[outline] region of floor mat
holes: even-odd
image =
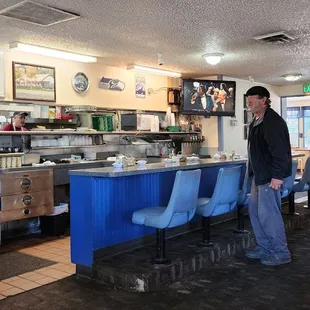
[[[15,252],[4,253],[0,254],[0,280],[2,280],[16,276],[25,273],[37,270],[38,269],[56,264],[56,262],[44,259],[39,258],[21,253]]]

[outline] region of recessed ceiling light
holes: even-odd
[[[224,55],[225,54],[219,53],[208,53],[201,56],[208,62],[206,63],[208,63],[212,65],[215,65],[219,63]]]
[[[302,76],[302,74],[290,74],[282,76],[288,81],[295,81],[301,78]]]
[[[14,42],[9,44],[9,48],[25,52],[31,53],[63,59],[76,61],[81,62],[90,63],[97,62],[97,58],[93,56],[84,55],[58,50],[43,47],[39,46],[26,44],[17,42]]]

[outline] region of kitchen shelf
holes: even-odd
[[[199,135],[202,133],[200,132],[166,132],[168,131],[163,132],[159,132],[137,131],[120,131],[106,132],[86,131],[88,132],[80,131],[68,131],[53,130],[51,131],[16,131],[18,132],[10,131],[5,132],[7,131],[0,132],[0,136],[3,135],[9,136],[12,135],[38,135],[42,136],[53,135],[135,135],[139,136],[144,135]]]
[[[43,146],[35,147],[31,147],[31,150],[35,150],[50,149],[59,149],[76,148],[93,148],[102,147],[106,145],[107,144],[103,144],[101,145],[89,145],[73,146]]]
[[[77,122],[77,120],[73,119],[68,120],[62,119],[51,119],[31,118],[27,118],[27,119],[26,123],[33,124],[70,124],[75,125]]]

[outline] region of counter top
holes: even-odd
[[[198,162],[192,163],[185,163],[183,162],[179,163],[167,164],[163,162],[160,163],[148,164],[142,167],[136,166],[132,166],[121,168],[116,168],[112,167],[88,169],[78,170],[70,170],[69,175],[85,176],[98,177],[121,177],[126,176],[146,174],[180,170],[196,169],[215,166],[221,165],[238,164],[243,164],[247,162],[247,159],[244,158],[236,160],[224,160],[206,159],[202,159]]]
[[[139,136],[144,135],[201,135],[201,132],[176,132],[162,131],[158,132],[144,131],[114,131],[110,132],[100,131],[88,131],[56,130],[48,130],[44,131],[4,131],[0,132],[0,135],[26,135],[24,136],[31,135],[37,135],[41,136],[54,135],[135,135]]]
[[[77,169],[80,167],[98,163],[98,164],[111,163],[111,161],[105,160],[94,160],[92,161],[85,161],[66,163],[60,163],[55,165],[41,166],[34,166],[28,165],[17,168],[10,168],[0,169],[0,173],[3,172],[23,171],[29,170],[44,169],[55,169],[72,168]]]

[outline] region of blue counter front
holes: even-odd
[[[146,165],[146,168],[130,167],[122,169],[106,168],[79,170],[70,171],[70,196],[71,206],[70,210],[71,224],[71,259],[73,263],[89,267],[93,264],[95,251],[149,235],[155,233],[154,229],[132,224],[131,220],[132,214],[135,210],[146,207],[166,206],[169,200],[173,185],[176,171],[201,168],[202,172],[199,193],[199,197],[210,197],[213,192],[219,169],[224,166],[241,165],[245,168],[246,160],[218,161],[207,159],[195,164],[175,164],[167,166],[163,163]],[[242,184],[243,176],[240,182]]]

